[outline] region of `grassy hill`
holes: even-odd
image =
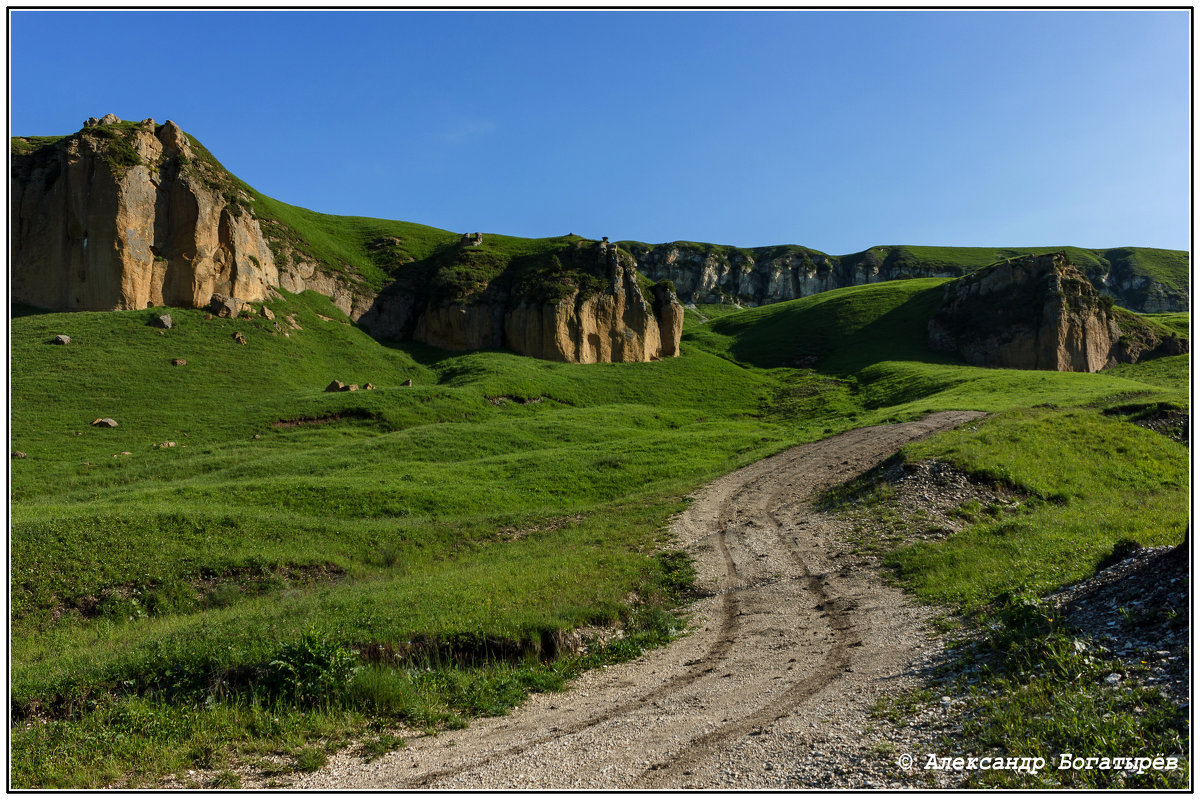
[[[997,412],[994,420],[926,442],[911,457],[938,455],[1039,497],[999,541],[986,525],[897,559],[898,574],[913,591],[969,613],[1014,584],[1040,591],[1086,576],[1121,537],[1155,545],[1180,541],[1187,519],[1187,449],[1131,422],[1132,409],[1187,404],[1188,357],[1167,358],[1092,375],[974,368],[924,350],[924,332],[937,279],[855,287],[756,310],[700,309],[687,315],[681,358],[638,364],[560,365],[493,351],[453,354],[410,343],[380,344],[357,329],[324,298],[310,293],[267,303],[277,320],[295,319],[285,338],[263,316],[205,320],[201,310],[171,309],[176,327],[162,332],[147,323],[161,311],[16,315],[11,324],[11,448],[27,455],[11,461],[12,784],[21,788],[152,784],[163,773],[246,764],[273,752],[302,765],[338,743],[401,722],[433,730],[506,709],[530,691],[553,689],[586,667],[623,658],[677,635],[682,624],[670,614],[690,584],[687,564],[664,534],[668,520],[705,481],[776,451],[854,427],[961,407]],[[571,629],[620,625],[626,638],[585,656],[558,654],[556,644]],[[330,234],[330,252],[357,239],[405,232],[367,219],[350,240]],[[376,389],[326,393],[331,379]],[[102,416],[119,421],[111,430],[89,424]],[[49,344],[61,332],[72,337],[68,347]]]

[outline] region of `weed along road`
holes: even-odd
[[[702,597],[690,607],[691,632],[673,644],[632,661],[587,673],[566,692],[537,695],[510,716],[477,720],[468,729],[410,740],[408,747],[368,763],[344,750],[324,768],[300,781],[296,788],[749,788],[790,785],[787,776],[811,773],[826,755],[814,742],[860,734],[847,710],[865,708],[887,691],[888,681],[904,671],[922,644],[921,612],[848,553],[808,514],[813,497],[878,465],[905,444],[984,416],[978,412],[941,412],[914,422],[864,428],[789,450],[722,477],[702,490],[673,524],[674,535],[695,560]]]

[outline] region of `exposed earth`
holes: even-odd
[[[885,787],[915,783],[895,766],[895,744],[870,736],[872,705],[918,686],[922,672],[943,647],[926,626],[930,614],[881,581],[872,561],[844,544],[848,523],[810,514],[813,497],[878,465],[905,444],[984,416],[966,411],[937,413],[917,422],[865,428],[790,450],[727,475],[702,490],[673,525],[674,535],[696,561],[697,583],[704,596],[690,607],[690,633],[675,643],[630,662],[585,674],[567,692],[538,695],[509,716],[474,721],[469,729],[410,739],[408,746],[368,763],[353,747],[331,757],[323,769],[295,780],[294,788],[646,788],[722,788]]]

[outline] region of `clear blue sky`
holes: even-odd
[[[654,242],[684,239],[747,246],[796,243],[839,255],[882,244],[1109,247],[1128,245],[1189,249],[1191,213],[1189,11],[972,11],[79,11],[10,11],[10,126],[14,136],[75,132],[89,116],[172,119],[198,138],[233,172],[267,195],[318,211],[408,220],[454,230],[545,236],[573,233]]]

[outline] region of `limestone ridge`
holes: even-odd
[[[247,210],[249,199],[207,181],[188,137],[173,121],[157,126],[152,118],[134,124],[109,116],[90,119],[82,130],[52,146],[41,147],[28,154],[13,153],[11,191],[11,272],[13,301],[56,310],[100,310],[135,309],[153,306],[205,306],[216,293],[251,301],[264,299],[269,287],[279,285],[280,276],[258,223]]]
[[[732,303],[755,306],[800,298],[832,289],[907,278],[957,278],[971,271],[970,258],[980,258],[973,248],[950,249],[935,256],[922,253],[929,248],[874,247],[862,252],[837,257],[796,245],[744,248],[686,242],[651,245],[635,242],[620,243],[634,254],[640,271],[653,280],[672,280],[683,303]],[[1135,267],[1137,259],[1146,249],[1120,248],[1091,252],[1088,263],[1078,265],[1096,287],[1123,306],[1141,312],[1184,311],[1189,309],[1188,289],[1157,281]],[[1018,250],[997,251],[980,266],[1004,257],[1021,255]],[[1183,263],[1181,272],[1186,273],[1186,254],[1157,251]]]
[[[975,366],[1093,372],[1122,363],[1133,363],[1153,355],[1170,355],[1188,352],[1188,340],[1115,307],[1111,299],[1100,295],[1084,275],[1069,260],[1064,252],[1006,260],[947,284],[942,305],[929,321],[928,331],[930,348],[956,353]]]

